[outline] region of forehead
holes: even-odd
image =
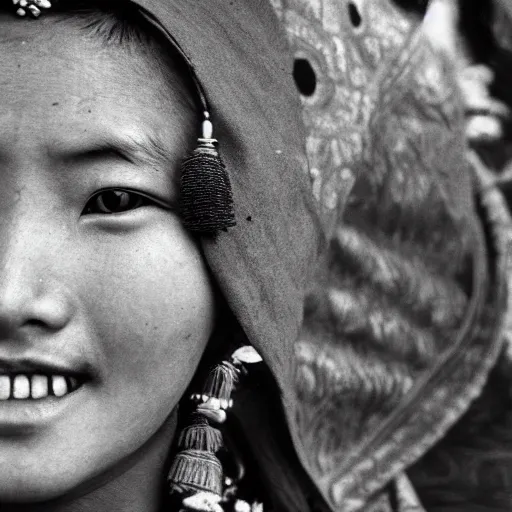
[[[22,130],[51,132],[57,137],[93,128],[94,124],[107,124],[125,129],[146,130],[163,134],[188,118],[186,91],[170,85],[161,60],[142,45],[134,43],[129,46],[113,43],[108,44],[98,35],[92,35],[74,22],[58,19],[43,19],[36,21],[19,20],[0,16],[0,140],[8,134],[15,136],[15,126]]]

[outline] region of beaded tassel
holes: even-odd
[[[231,184],[226,168],[216,148],[218,142],[213,137],[213,126],[209,118],[209,113],[205,112],[202,137],[198,139],[198,147],[183,161],[181,179],[180,208],[183,222],[186,228],[192,231],[204,234],[215,235],[220,231],[236,225]]]
[[[207,420],[203,415],[195,413],[193,416],[193,423],[189,426],[183,429],[180,436],[178,444],[179,448],[183,450],[194,449],[215,453],[222,447],[222,433],[217,429],[210,426]]]
[[[169,480],[170,484],[171,492],[178,492],[182,493],[188,491],[209,492],[220,496],[222,492],[222,479],[223,475],[221,463],[215,454],[201,450],[188,449],[180,452],[176,455],[170,470],[170,476]]]
[[[222,436],[219,430],[209,425],[208,419],[196,411],[192,416],[192,424],[185,428],[180,435],[178,445],[180,451],[176,456],[171,467],[168,480],[171,493],[207,492],[221,496],[223,474],[221,464],[215,454],[222,446]]]
[[[221,463],[215,454],[222,448],[222,436],[220,431],[209,423],[222,424],[226,419],[226,410],[232,406],[231,395],[239,379],[244,364],[258,362],[262,359],[252,347],[243,347],[233,353],[229,361],[223,361],[211,371],[205,383],[201,394],[196,394],[191,397],[198,404],[191,418],[191,424],[182,430],[178,440],[179,451],[174,460],[169,473],[168,483],[171,495],[182,495],[183,511],[200,511],[217,510],[222,511],[221,502],[223,498],[223,473]]]

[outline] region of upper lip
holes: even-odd
[[[57,362],[45,360],[44,358],[0,358],[0,374],[43,374],[58,375],[78,377],[90,377],[92,372],[88,365],[83,363],[65,362]]]

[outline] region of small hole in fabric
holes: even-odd
[[[352,1],[348,1],[348,11],[351,24],[356,28],[360,27],[362,23],[362,18],[358,8]]]
[[[309,61],[305,59],[300,58],[295,60],[293,74],[296,85],[300,93],[305,96],[312,96],[315,91],[317,83],[316,75]]]
[[[392,3],[396,5],[400,8],[408,12],[414,12],[419,14],[424,15],[426,11],[428,3],[428,0],[393,0]]]

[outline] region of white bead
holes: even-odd
[[[215,398],[210,398],[206,403],[205,405],[207,405],[212,408],[212,409],[217,410],[221,409],[221,404],[219,399]]]
[[[262,362],[262,358],[255,348],[251,346],[245,346],[238,349],[233,353],[232,358],[233,361],[242,363],[251,364]]]
[[[208,139],[212,139],[213,137],[213,124],[208,120],[204,120],[203,123],[202,128],[202,132],[203,138]]]
[[[246,502],[242,500],[237,500],[236,504],[235,502],[234,511],[237,512],[251,512],[251,508],[249,504]]]
[[[227,418],[226,412],[222,410],[213,410],[202,405],[197,408],[198,413],[199,412],[207,418],[213,421],[213,422],[221,424],[225,422]]]
[[[222,508],[219,504],[221,497],[215,494],[207,492],[200,492],[183,500],[183,506],[194,511],[201,512],[223,512]]]
[[[28,8],[33,16],[35,17],[39,17],[41,13],[40,9],[34,5],[29,5]]]

